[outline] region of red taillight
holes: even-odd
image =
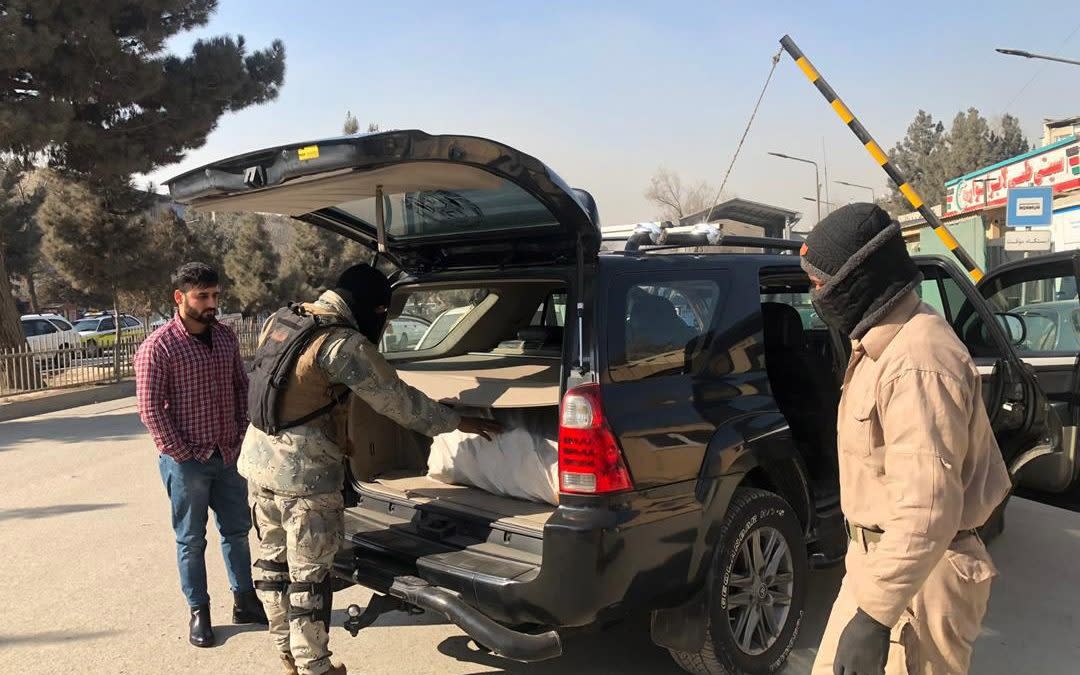
[[[606,422],[602,409],[599,384],[586,384],[569,390],[564,397],[560,417],[558,456],[559,460],[560,490],[565,493],[588,494],[601,494],[633,489],[633,484],[615,436]]]

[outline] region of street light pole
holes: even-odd
[[[859,188],[866,189],[870,191],[872,196],[872,200],[876,205],[876,192],[872,187],[839,180],[833,182],[835,182],[842,185]]]
[[[1053,56],[1042,55],[1020,50],[998,48],[994,50],[998,53],[1032,59],[1040,59],[1058,62],[1073,65],[1080,65],[1080,60],[1067,59]]]
[[[830,201],[826,200],[820,200],[822,203],[831,208],[829,209],[830,211],[835,209],[836,204]],[[802,199],[813,202],[818,201],[815,197],[804,196]]]
[[[818,165],[815,161],[791,156],[785,154],[774,152],[768,152],[767,154],[777,157],[805,163],[812,164],[815,169],[815,183],[816,191],[817,213],[817,222],[821,221],[821,186]]]

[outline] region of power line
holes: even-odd
[[[711,201],[711,205],[703,222],[708,222],[719,200],[731,174],[732,170],[755,119],[767,89],[782,55],[783,49],[776,53],[772,58],[772,66],[761,91],[759,95],[747,124],[736,148],[726,173],[716,194]]]

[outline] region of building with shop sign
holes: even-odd
[[[1017,156],[947,181],[944,203],[935,208],[942,220],[983,269],[992,269],[1002,263],[1022,257],[1024,253],[1004,250],[1005,233],[1011,229],[1007,225],[1006,210],[1010,188],[1050,187],[1052,191],[1051,247],[1053,251],[1080,249],[1080,118],[1044,121],[1043,146]],[[916,212],[899,218],[911,252],[947,254],[947,250]]]

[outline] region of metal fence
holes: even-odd
[[[89,349],[82,345],[61,349],[32,350],[25,348],[18,350],[0,350],[0,397],[32,392],[111,383],[134,377],[134,357],[139,346],[145,338],[144,336],[122,337],[117,346],[108,346]],[[253,358],[260,328],[253,318],[227,322],[239,339],[241,356],[246,360]]]

